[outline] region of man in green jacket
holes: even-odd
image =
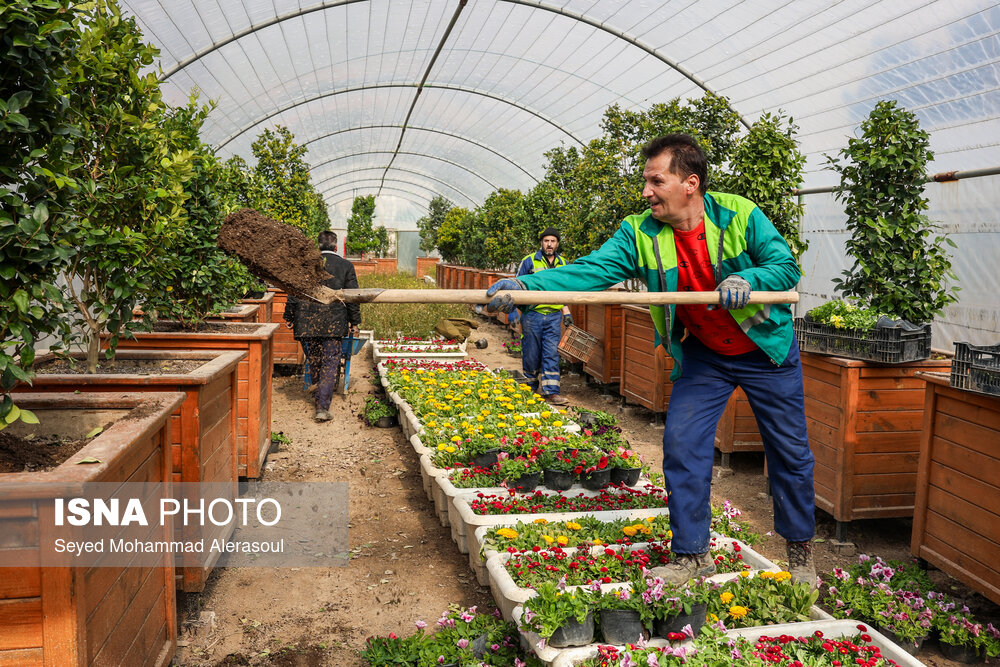
[[[675,361],[672,392],[665,423],[663,468],[671,513],[673,559],[654,573],[678,584],[716,571],[709,550],[711,513],[710,493],[716,426],[735,387],[742,387],[753,409],[762,435],[773,497],[776,531],[785,538],[792,578],[816,585],[811,543],[815,528],[813,462],[806,429],[802,373],[788,304],[749,304],[751,290],[785,291],[794,288],[801,274],[790,248],[761,210],[747,199],[731,194],[706,192],[707,160],[696,140],[681,133],[657,138],[644,147],[644,196],[651,208],[625,218],[617,232],[596,251],[559,270],[499,281],[488,290],[489,297],[503,290],[527,289],[581,291],[600,290],[629,278],[640,278],[651,291],[719,291],[719,305],[651,306],[657,344],[664,345]],[[487,310],[512,308],[511,296],[502,294],[491,301]]]

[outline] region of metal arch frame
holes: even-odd
[[[542,114],[522,105],[494,94],[465,87],[439,84],[415,83],[390,83],[360,86],[327,92],[317,95],[289,104],[263,116],[228,137],[223,141],[214,145],[215,150],[222,149],[232,141],[259,125],[281,114],[301,106],[320,100],[338,95],[369,90],[388,88],[436,89],[456,91],[486,97],[507,104],[525,112],[551,125],[568,136],[581,146],[587,145],[583,141],[551,119]]]
[[[487,151],[499,157],[519,170],[535,182],[540,182],[537,178],[510,158],[482,143],[460,135],[432,128],[407,125],[407,129],[436,133],[470,143]],[[344,133],[369,129],[404,129],[403,124],[377,124],[353,127],[325,134],[310,140],[303,142],[302,146],[307,146],[312,143],[333,136]],[[399,154],[419,155],[425,157],[432,157],[464,169],[476,176],[489,183],[484,177],[466,167],[440,157],[411,152],[400,152]],[[380,151],[368,151],[364,154],[382,152]]]
[[[393,186],[382,186],[383,189],[405,193],[421,199],[429,204],[433,197],[428,197],[423,194],[411,191],[406,189]],[[329,197],[338,197],[351,191],[351,189],[336,190],[333,194],[323,194],[324,202]],[[380,188],[378,184],[378,179],[375,179],[375,184],[371,186],[364,186],[371,190],[372,194],[376,194]]]
[[[424,173],[408,169],[397,167],[392,167],[391,169],[416,175],[438,183],[458,193],[469,201],[475,204],[476,200],[462,190],[447,182]],[[374,170],[386,170],[381,166],[374,166],[355,169],[337,174],[313,184],[315,188],[319,189],[320,185],[337,178],[365,171]],[[399,182],[410,183],[412,181],[406,181],[398,178]]]
[[[395,182],[398,182],[407,185],[423,189],[436,195],[441,194],[430,186],[426,186],[419,183],[402,180],[401,179]],[[358,179],[358,182],[368,182],[370,181],[376,183],[375,189],[378,188],[377,184],[381,179],[377,178],[368,178]],[[329,189],[337,193],[342,191],[338,185]],[[351,187],[348,183],[343,186],[348,189]],[[326,196],[325,192],[322,196]]]
[[[406,193],[405,191],[387,187],[386,189],[396,193],[405,193],[403,194],[392,194],[387,196],[395,197],[419,207],[429,206],[429,199],[425,199],[423,195],[419,195],[412,193]],[[349,201],[346,197],[341,199],[337,199],[332,202],[325,200],[323,201],[329,206],[335,206],[342,202]],[[339,192],[334,196],[340,196]]]
[[[379,155],[383,154],[394,155],[406,155],[415,156],[443,161],[448,164],[460,168],[481,180],[494,190],[499,189],[488,180],[475,172],[459,164],[452,161],[423,153],[409,152],[410,151],[399,152],[388,150],[382,151],[366,151],[362,153],[353,153],[330,159],[316,165],[310,165],[310,173],[320,168],[337,161],[354,157],[358,157],[368,155]]]
[[[653,48],[620,30],[611,27],[581,14],[558,7],[549,6],[537,0],[498,0],[500,1],[546,11],[567,17],[603,31],[640,49],[659,60],[706,92],[714,92],[707,84],[694,74]],[[740,113],[733,109],[742,125],[749,130],[751,125]]]
[[[172,67],[161,74],[157,81],[161,83],[188,66],[219,49],[254,33],[285,21],[315,12],[360,2],[366,2],[370,0],[337,0],[333,2],[323,3],[317,6],[305,9],[301,9],[271,18],[261,23],[252,25],[217,42],[176,63]]]

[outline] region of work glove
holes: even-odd
[[[575,323],[571,314],[564,314],[562,319],[563,325],[567,327],[571,326]]]
[[[498,291],[503,291],[524,290],[524,285],[519,281],[512,278],[504,278],[493,284],[487,291],[486,296],[492,298]],[[510,295],[502,295],[492,299],[487,305],[486,310],[489,312],[500,310],[506,313],[510,313],[515,307],[513,299]]]
[[[743,308],[749,301],[751,290],[750,283],[739,275],[733,274],[728,277],[720,283],[716,289],[720,294],[720,299],[719,304],[723,309],[730,310]]]
[[[516,308],[508,314],[508,324],[511,326],[515,326],[519,323],[520,319],[520,310]]]

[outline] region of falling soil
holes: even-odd
[[[217,242],[218,246],[228,253],[236,256],[257,276],[293,294],[305,296],[331,276],[324,270],[325,263],[316,243],[293,226],[276,221],[252,209],[243,208],[227,216],[221,227]]]
[[[85,438],[73,440],[67,440],[56,435],[19,436],[5,431],[0,431],[0,473],[40,472],[52,470],[88,444],[94,438]]]
[[[121,359],[106,360],[102,359],[98,362],[96,374],[100,375],[111,374],[150,375],[175,374],[187,374],[208,363],[208,359],[194,360],[158,359],[143,360]],[[88,374],[86,360],[78,360],[52,359],[41,363],[35,366],[36,373],[45,375],[56,374]]]
[[[256,323],[250,323],[244,324],[214,321],[205,321],[193,326],[187,325],[181,322],[164,320],[164,321],[154,321],[152,330],[157,333],[187,332],[202,333],[218,333],[241,334],[257,332],[260,325]]]

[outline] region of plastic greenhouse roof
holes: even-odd
[[[748,124],[766,111],[785,110],[799,126],[798,140],[808,159],[805,187],[833,185],[837,176],[823,168],[823,154],[837,152],[879,99],[893,98],[915,113],[932,136],[933,171],[985,168],[1000,164],[1000,8],[994,0],[712,0],[472,0],[422,0],[415,2],[376,0],[121,0],[122,9],[136,17],[146,37],[161,49],[162,88],[168,102],[181,105],[194,89],[218,105],[208,118],[202,137],[223,155],[251,156],[251,143],[265,127],[285,124],[308,149],[313,181],[332,208],[343,210],[357,194],[379,194],[379,206],[395,197],[400,217],[424,216],[429,199],[440,193],[460,206],[477,206],[496,188],[530,189],[544,173],[544,152],[559,145],[580,145],[599,136],[602,113],[612,104],[635,110],[675,98],[699,97],[705,89],[725,96]]]

